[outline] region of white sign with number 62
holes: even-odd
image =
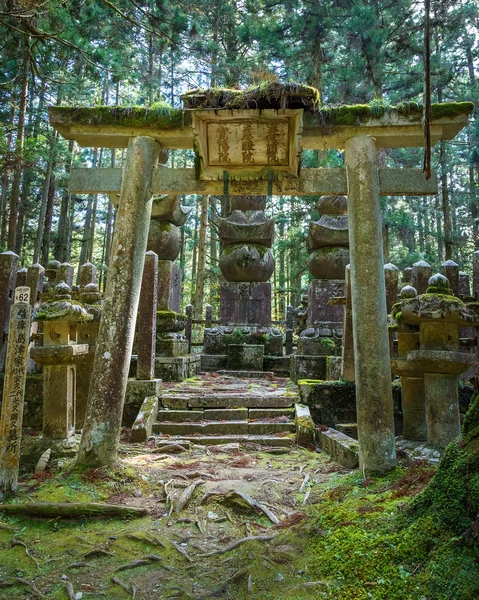
[[[31,293],[30,287],[26,286],[20,286],[16,288],[15,287],[14,303],[29,303],[30,301],[30,291]]]

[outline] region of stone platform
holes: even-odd
[[[300,415],[302,425],[305,417],[297,405],[298,397],[297,387],[286,378],[275,377],[271,372],[266,379],[263,372],[256,378],[252,372],[246,377],[239,377],[235,374],[204,373],[181,383],[164,383],[158,408],[146,399],[138,415],[137,426],[144,426],[143,438],[153,435],[161,440],[213,445],[230,443],[253,444],[282,447],[294,445],[296,439],[296,422]],[[300,444],[313,444],[314,429],[311,422],[309,441],[301,436]],[[151,405],[150,414],[147,408]]]

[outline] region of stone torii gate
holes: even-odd
[[[379,116],[360,114],[350,123],[332,122],[326,127],[317,124],[313,114],[300,110],[212,110],[192,111],[172,110],[155,118],[154,111],[135,108],[122,111],[116,107],[83,108],[51,107],[50,122],[64,137],[86,147],[128,148],[124,168],[73,169],[70,180],[70,191],[77,193],[120,194],[107,286],[90,391],[88,416],[80,450],[80,459],[87,457],[89,464],[104,464],[116,459],[117,441],[104,445],[109,433],[119,431],[133,338],[152,203],[151,194],[312,195],[343,194],[348,196],[353,322],[360,467],[368,471],[387,471],[396,463],[388,333],[387,329],[380,202],[381,195],[433,195],[437,193],[436,177],[426,180],[421,170],[379,169],[377,153],[379,148],[422,147],[424,139],[420,110],[407,114],[400,110],[390,110]],[[473,107],[469,102],[433,105],[430,129],[432,143],[453,138],[466,124]],[[300,150],[345,149],[345,168],[299,170]],[[161,149],[190,149],[194,147],[200,157],[200,169],[178,169],[156,166]],[[271,155],[271,146],[284,139],[290,151]],[[233,166],[235,151],[247,164]],[[256,151],[251,162],[251,138]],[[267,125],[261,142],[261,130],[267,120]],[[258,169],[251,168],[257,156]],[[110,414],[108,423],[101,417]],[[242,179],[243,170],[250,179]],[[270,125],[277,118],[279,125]]]

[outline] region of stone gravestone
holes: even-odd
[[[15,492],[17,488],[23,413],[23,409],[26,375],[26,369],[30,336],[31,313],[29,288],[21,287],[15,289],[15,302],[11,310],[9,332],[9,338],[7,347],[2,409],[0,420],[0,494],[8,495]]]

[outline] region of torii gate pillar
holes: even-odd
[[[365,471],[386,471],[392,469],[396,463],[394,420],[387,321],[386,297],[383,267],[384,262],[381,223],[379,176],[375,138],[364,135],[350,138],[345,143],[345,158],[347,175],[352,301],[356,383],[356,396],[360,467]]]

